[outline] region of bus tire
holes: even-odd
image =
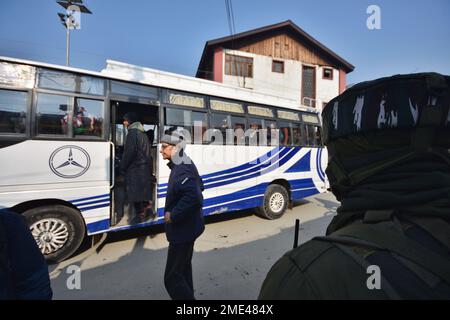
[[[85,236],[85,227],[84,222],[79,212],[75,209],[62,205],[50,205],[31,209],[24,212],[23,215],[37,243],[39,248],[48,262],[59,262],[64,260],[71,256],[79,247]]]
[[[263,206],[257,208],[257,214],[262,217],[271,220],[277,219],[283,216],[288,206],[289,201],[289,197],[286,188],[280,185],[276,184],[272,184],[267,187],[264,197]]]

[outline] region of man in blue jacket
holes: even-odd
[[[52,297],[52,292],[47,265],[31,233],[22,216],[18,214],[2,208],[0,211],[0,300],[50,300]]]
[[[161,140],[161,148],[160,152],[165,160],[169,160],[168,166],[171,170],[168,183],[165,207],[165,227],[167,239],[169,242],[168,254],[164,278],[165,286],[171,298],[175,300],[195,300],[194,294],[192,274],[192,266],[191,262],[193,253],[194,241],[204,232],[204,223],[202,211],[203,201],[202,192],[204,189],[202,180],[195,165],[190,158],[183,153],[184,149],[183,141],[178,137],[174,135],[165,135]]]

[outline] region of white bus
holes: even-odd
[[[320,141],[320,119],[316,110],[299,106],[293,101],[229,86],[206,80],[169,73],[108,60],[106,69],[96,72],[0,56],[0,208],[7,208],[24,215],[41,250],[48,260],[61,261],[73,254],[86,236],[162,223],[169,170],[159,153],[158,138],[168,130],[184,130],[194,137],[187,140],[186,152],[197,166],[205,186],[203,211],[205,215],[230,212],[250,208],[257,208],[257,213],[269,219],[280,218],[291,202],[326,190],[328,186],[324,170],[327,160],[327,153]],[[133,207],[127,203],[123,185],[123,178],[117,169],[123,149],[125,131],[122,125],[123,114],[132,111],[137,113],[151,140],[155,182],[153,206],[158,216],[149,222],[133,223]],[[227,129],[242,129],[246,133],[233,136],[231,145],[212,143],[219,137],[226,134]],[[248,128],[273,135],[266,140],[261,133],[258,147],[249,144]],[[200,138],[194,135],[194,121],[201,132]],[[208,132],[213,132],[213,137],[208,138]],[[277,136],[274,144],[273,131]]]

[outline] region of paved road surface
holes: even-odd
[[[294,227],[296,217],[301,220],[299,243],[303,243],[313,237],[324,233],[338,205],[337,199],[330,193],[310,197],[299,203],[278,220],[271,221],[260,218],[247,211],[221,216],[208,217],[205,233],[196,241],[193,259],[194,285],[197,299],[256,299],[265,276],[276,260],[292,247],[294,239]],[[168,244],[162,226],[110,234],[97,250],[92,249],[86,250],[67,261],[49,267],[55,299],[170,299],[163,285],[163,278]],[[81,269],[81,290],[67,288],[67,279],[72,284],[76,283],[68,272],[68,265],[78,265]]]

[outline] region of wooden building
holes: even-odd
[[[346,84],[346,74],[354,70],[354,66],[323,45],[289,20],[284,22],[213,40],[207,41],[200,61],[196,76],[202,78],[246,88],[273,95],[295,100],[300,104],[321,109],[328,101],[345,90]]]

